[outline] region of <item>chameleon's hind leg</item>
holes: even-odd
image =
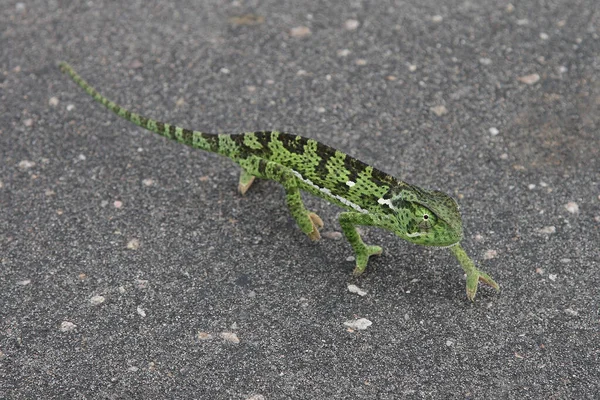
[[[309,212],[305,207],[302,201],[299,188],[299,178],[288,168],[275,162],[269,161],[257,157],[254,157],[239,161],[246,173],[255,176],[276,181],[283,185],[286,193],[286,202],[292,216],[300,228],[310,239],[315,241],[320,239],[319,229],[323,227],[323,223],[320,217],[313,212]]]
[[[244,195],[250,187],[254,181],[256,177],[248,172],[244,169],[242,168],[240,175],[238,186],[238,190],[241,195]]]
[[[356,229],[356,226],[373,226],[377,224],[369,214],[354,212],[345,212],[340,215],[339,220],[343,233],[354,250],[356,259],[356,266],[353,273],[357,276],[363,273],[366,268],[370,256],[375,255],[379,255],[383,252],[381,246],[365,245]]]
[[[466,289],[467,296],[469,300],[473,301],[475,297],[478,287],[478,282],[480,281],[492,287],[497,291],[499,291],[499,285],[487,274],[477,268],[472,260],[468,256],[459,243],[449,248],[454,255],[455,255],[461,265],[467,276]]]

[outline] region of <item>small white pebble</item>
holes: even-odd
[[[551,281],[556,281],[557,277],[557,274],[549,274],[548,277]]]
[[[185,99],[182,97],[181,97],[177,99],[175,104],[177,108],[178,107],[181,107],[185,105]],[[220,72],[224,73],[223,71]],[[139,148],[138,151],[140,151]],[[142,150],[143,152],[143,149]]]
[[[514,5],[510,3],[506,6],[506,9],[505,7],[506,12],[511,13],[514,11]]]
[[[528,25],[529,24],[529,20],[527,19],[520,19],[516,21],[517,25],[521,26],[525,25]]]
[[[577,203],[573,202],[570,202],[566,204],[565,207],[567,211],[574,214],[579,212],[579,207]]]
[[[439,117],[440,117],[448,113],[448,112],[447,108],[443,105],[438,105],[440,106],[435,106],[430,108],[431,111]]]
[[[68,104],[66,108],[68,110],[66,111],[71,111],[76,107],[72,104]]]
[[[505,160],[509,159],[507,158],[509,157],[507,153],[503,153],[500,155],[500,159]]]
[[[480,58],[479,61],[482,65],[490,65],[492,62],[493,61],[489,58]]]
[[[319,113],[325,113],[326,111],[327,110],[323,107],[318,107],[316,111]]]
[[[256,86],[251,85],[246,87],[246,90],[251,93],[255,92],[257,90]]]
[[[119,292],[119,293],[123,294],[127,291],[126,290],[124,286],[119,286],[118,290]]]
[[[368,293],[357,286],[353,284],[350,284],[346,287],[348,287],[349,292],[358,294],[360,296],[364,296]]]
[[[135,250],[139,249],[140,245],[140,243],[138,239],[134,238],[129,241],[126,246],[128,250]]]
[[[359,21],[352,19],[347,19],[344,24],[344,28],[347,30],[356,30],[360,25]]]
[[[110,203],[106,200],[102,200],[100,204],[100,206],[104,208],[105,207]]]
[[[25,286],[30,284],[31,282],[31,280],[29,279],[25,279],[27,280],[22,280],[17,282],[16,284],[20,286]]]
[[[547,227],[540,228],[539,231],[540,233],[547,234],[552,234],[556,232],[556,230],[555,226],[545,226]]]
[[[19,2],[15,4],[16,11],[21,12],[25,11],[26,7],[25,3],[21,2]]]
[[[130,372],[136,372],[140,369],[136,366],[131,366],[126,369]]]
[[[79,161],[84,161],[86,160],[86,156],[83,154],[79,154],[77,158],[78,158]]]
[[[535,73],[536,74],[533,74],[522,76],[518,78],[518,81],[524,83],[528,85],[532,85],[539,81],[541,79],[540,78],[539,74]]]
[[[343,325],[352,329],[360,330],[364,330],[368,328],[368,327],[372,325],[371,321],[365,318],[361,318],[357,319],[344,322]]]
[[[445,341],[446,346],[451,347],[454,345],[454,341],[450,339],[448,339],[447,341],[446,339],[446,343]]]
[[[343,236],[343,234],[341,232],[337,231],[326,231],[321,233],[321,236],[328,239],[337,240],[341,239]]]
[[[560,66],[558,69],[559,73],[563,74],[564,73],[568,72],[568,68],[565,66]]]
[[[543,181],[539,181],[541,182],[539,183],[541,187],[545,187],[544,188],[548,186],[549,185],[545,182]]]
[[[417,66],[413,64],[410,64],[408,67],[409,71],[412,72],[416,71],[417,70]]]
[[[230,72],[230,70],[228,68],[224,67],[220,69],[220,73],[225,74],[229,74]]]
[[[139,305],[137,308],[137,313],[142,317],[146,317],[146,313],[145,310],[143,310]]]
[[[438,23],[443,21],[443,16],[439,15],[435,15],[431,17],[432,22]]]
[[[348,49],[341,49],[337,51],[337,55],[340,57],[345,57],[347,56],[352,52]]]
[[[496,255],[498,254],[496,250],[490,249],[485,252],[483,258],[487,260],[492,259],[498,256]]]
[[[234,343],[240,343],[240,340],[236,334],[232,332],[221,332],[220,335],[221,338],[229,342]]]
[[[147,187],[154,185],[154,180],[149,178],[142,180],[142,184],[145,186],[149,186]]]
[[[568,308],[563,311],[568,315],[573,316],[577,316],[580,314],[575,310],[572,309],[572,308]]]
[[[355,261],[355,257],[353,256],[348,256],[346,259],[346,261],[351,262]]]
[[[534,184],[529,184],[528,187],[529,190],[534,190],[536,187],[536,185]]]
[[[60,330],[62,332],[68,332],[74,330],[76,327],[77,326],[73,323],[68,321],[64,321],[61,323]]]
[[[103,303],[104,301],[105,303],[105,297],[100,295],[97,295],[90,298],[90,303],[93,305],[98,305]]]
[[[135,282],[136,287],[139,289],[146,289],[148,286],[149,281],[147,280],[140,279],[136,279]]]
[[[24,125],[27,127],[31,127],[33,124],[33,119],[29,118],[25,120],[24,121]]]
[[[357,59],[355,62],[355,64],[359,66],[363,66],[367,64],[367,60],[363,59]]]
[[[543,32],[539,33],[540,39],[544,40],[548,40],[549,39],[549,35]]]
[[[539,274],[540,275],[542,275],[544,272],[545,271],[541,268],[536,268],[535,272]]]
[[[489,127],[489,133],[493,136],[497,136],[499,134],[499,130],[495,127],[491,127],[490,129]]]
[[[480,234],[476,234],[474,238],[477,241],[482,241],[484,239],[482,235]]]
[[[256,394],[244,399],[247,400],[266,400],[266,397],[260,394]]]
[[[569,258],[563,258],[559,260],[561,261],[559,262],[566,264],[571,262],[572,260]]]
[[[27,160],[23,160],[19,162],[18,167],[19,169],[23,170],[27,170],[35,166],[36,164],[35,162]]]
[[[123,205],[122,201],[116,200],[115,202],[114,200],[113,206],[118,209],[122,207]]]
[[[299,38],[306,37],[310,35],[311,35],[311,29],[305,26],[297,26],[299,27],[295,27],[290,30],[290,35],[293,37]]]
[[[49,105],[54,107],[58,105],[59,103],[59,99],[56,97],[51,97],[49,100]]]

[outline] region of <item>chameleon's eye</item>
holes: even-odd
[[[424,214],[423,217],[424,220],[428,220],[429,219],[429,215],[428,214]]]

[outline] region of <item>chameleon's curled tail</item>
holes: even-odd
[[[103,96],[76,73],[70,65],[65,62],[60,62],[59,65],[61,71],[66,73],[94,99],[121,117],[141,127],[156,133],[167,138],[175,140],[186,145],[208,151],[214,152],[218,152],[218,135],[199,132],[183,128],[151,119],[132,112],[120,106]]]

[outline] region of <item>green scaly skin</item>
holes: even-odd
[[[305,191],[322,198],[348,210],[340,215],[339,221],[344,234],[354,250],[356,257],[356,267],[354,272],[357,276],[364,271],[370,256],[382,254],[382,247],[365,245],[355,228],[358,226],[373,226],[390,230],[400,237],[412,243],[429,246],[448,247],[458,260],[467,275],[467,297],[473,301],[480,281],[498,290],[499,286],[486,274],[478,269],[459,244],[463,236],[461,218],[457,203],[450,197],[442,192],[423,189],[399,180],[337,150],[311,139],[276,131],[249,132],[238,134],[212,134],[194,131],[144,117],[123,108],[101,95],[75,72],[68,64],[61,62],[59,66],[67,74],[94,99],[121,117],[141,127],[186,145],[226,156],[242,167],[238,190],[243,194],[249,189],[255,177],[277,181],[283,185],[286,193],[286,201],[292,216],[302,231],[315,241],[320,238],[319,230],[324,224],[317,214],[308,211],[301,200],[300,191]]]

